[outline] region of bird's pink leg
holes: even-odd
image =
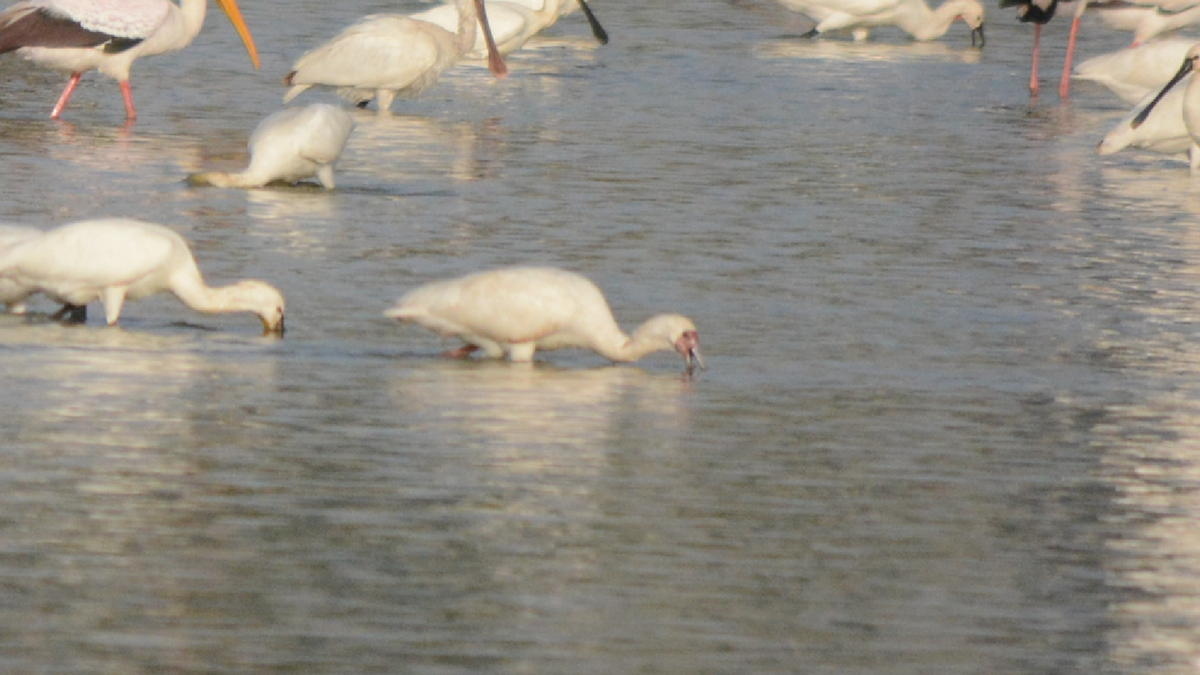
[[[127,114],[127,121],[130,122],[136,120],[137,116],[132,97],[130,82],[128,80],[124,80],[119,83],[122,91]]]
[[[457,349],[447,351],[442,353],[442,357],[453,358],[465,358],[475,351],[479,349],[476,345],[467,344]]]
[[[1035,24],[1034,44],[1033,48],[1031,74],[1029,86],[1031,91],[1031,97],[1036,98],[1039,92],[1038,71],[1041,24]]]
[[[51,119],[59,120],[71,96],[81,79],[83,72],[73,72],[69,81],[52,110]]]
[[[1069,88],[1071,73],[1071,69],[1078,30],[1084,9],[1087,5],[1087,0],[1078,0],[1080,3],[1080,8],[1076,13],[1072,23],[1062,77],[1059,92],[1061,98],[1066,99],[1069,95]]]

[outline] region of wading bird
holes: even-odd
[[[1130,120],[1129,125],[1131,129],[1137,130],[1149,125],[1149,121],[1156,119],[1155,111],[1161,108],[1165,109],[1161,117],[1171,116],[1184,129],[1191,170],[1194,174],[1200,171],[1200,87],[1198,78],[1192,74],[1200,60],[1200,44],[1189,50],[1176,74],[1148,104]],[[1191,79],[1181,93],[1181,101],[1177,105],[1174,100],[1168,102],[1168,98],[1174,95],[1178,96],[1180,92],[1173,88],[1190,75]]]
[[[463,357],[481,348],[488,357],[500,358],[507,354],[513,362],[531,362],[536,349],[588,348],[615,362],[633,362],[655,351],[674,350],[683,355],[689,373],[697,365],[704,369],[697,330],[691,320],[678,314],[662,314],[649,319],[630,335],[624,333],[614,319],[606,299],[594,283],[581,275],[555,268],[519,267],[486,271],[459,278],[432,282],[407,293],[384,316],[410,321],[442,335],[459,337],[466,345],[445,355]]]
[[[507,69],[498,51],[489,26],[483,0],[455,0],[460,18],[456,34],[433,24],[404,15],[383,14],[367,16],[348,27],[328,42],[299,57],[285,81],[291,88],[284,98],[285,103],[309,88],[317,85],[335,87],[341,96],[363,108],[373,97],[381,114],[387,113],[394,98],[401,93],[416,94],[432,85],[474,45],[477,19],[483,29],[491,72],[498,78],[506,75]]]
[[[51,119],[59,119],[84,72],[96,70],[118,81],[123,94],[128,122],[137,119],[129,79],[132,62],[141,56],[162,54],[182,49],[192,42],[202,28],[208,0],[182,0],[178,6],[169,0],[29,0],[15,4],[0,14],[0,54],[15,51],[24,58],[46,67],[71,72],[70,80],[51,112]],[[235,0],[217,0],[239,33],[256,67],[260,64],[256,48]]]
[[[193,174],[188,180],[194,185],[212,185],[218,187],[257,188],[273,182],[293,183],[315,176],[322,186],[333,190],[335,183],[333,170],[355,125],[352,115],[336,106],[328,104],[313,104],[302,108],[287,108],[270,115],[257,126],[248,143],[251,159],[249,166],[243,171],[234,173],[208,172]]]
[[[266,332],[283,334],[285,301],[277,289],[261,281],[245,280],[223,287],[208,287],[185,240],[175,232],[161,225],[129,219],[101,219],[75,222],[53,229],[0,251],[0,284],[12,284],[25,294],[8,301],[18,302],[39,291],[64,305],[59,314],[69,313],[76,318],[86,318],[86,305],[97,299],[104,304],[108,325],[116,324],[126,299],[138,299],[166,291],[173,293],[187,306],[201,312],[252,312],[259,316]]]
[[[1176,73],[1186,54],[1200,39],[1168,38],[1148,43],[1132,49],[1123,49],[1091,58],[1075,66],[1073,78],[1080,80],[1093,81],[1111,90],[1123,101],[1132,105],[1140,101],[1148,95],[1159,91]]]
[[[934,40],[944,35],[955,20],[962,19],[971,29],[972,45],[978,33],[981,47],[984,42],[983,22],[984,8],[977,0],[948,0],[933,11],[923,0],[870,0],[860,1],[840,0],[779,0],[784,7],[809,17],[818,24],[803,37],[814,37],[834,30],[849,29],[856,40],[865,40],[872,28],[896,25],[918,41]]]
[[[556,22],[564,13],[563,6],[569,4],[583,7],[594,35],[601,44],[606,44],[608,40],[607,34],[586,4],[585,0],[485,0],[489,24],[499,52],[504,57],[520,48],[533,36]],[[409,16],[415,19],[433,23],[448,31],[455,31],[459,21],[458,9],[453,5],[444,4]],[[474,44],[463,56],[464,60],[482,61],[487,58],[486,42],[478,31]]]

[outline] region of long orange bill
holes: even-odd
[[[508,71],[505,63],[498,50],[489,25],[483,0],[474,0],[479,23],[482,27],[487,48],[489,69],[496,78],[501,79],[507,75]]]
[[[258,53],[252,37],[239,8],[235,0],[217,0],[218,4],[229,18],[244,43],[256,69],[260,68],[260,63]]]

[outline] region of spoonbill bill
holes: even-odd
[[[86,305],[97,299],[104,304],[108,325],[116,324],[126,299],[138,299],[169,290],[193,310],[210,313],[247,311],[259,316],[266,332],[283,334],[285,300],[277,289],[261,281],[245,280],[223,287],[207,286],[186,241],[174,231],[161,225],[131,219],[99,219],[70,223],[17,243],[0,252],[0,282],[22,290],[20,296],[8,300],[11,305],[39,291],[65,305],[63,311],[84,318]]]
[[[363,107],[374,97],[381,115],[387,113],[394,98],[401,93],[416,94],[434,84],[444,71],[459,61],[474,46],[477,20],[482,27],[487,48],[490,71],[499,79],[507,75],[507,69],[493,39],[483,0],[454,0],[459,16],[457,32],[453,33],[433,24],[404,15],[386,14],[370,15],[351,25],[328,42],[302,55],[284,80],[291,88],[283,100],[288,102],[310,87],[318,85],[336,87],[339,95]]]
[[[339,107],[328,104],[313,104],[302,108],[286,108],[269,116],[257,126],[248,143],[251,159],[249,166],[243,171],[234,173],[208,172],[193,174],[188,180],[194,185],[212,185],[218,187],[257,188],[273,182],[293,183],[315,176],[322,186],[333,190],[335,183],[333,170],[355,125],[352,115]]]
[[[692,320],[677,314],[660,314],[648,320],[628,336],[615,321],[605,297],[594,283],[578,274],[556,268],[514,267],[481,272],[458,278],[432,282],[411,290],[383,315],[414,323],[445,336],[459,337],[466,345],[445,355],[462,357],[480,349],[490,358],[502,358],[506,353],[513,362],[531,362],[536,349],[588,348],[615,362],[631,362],[657,351],[675,350],[683,356],[689,374],[696,365],[704,369],[698,333]]]
[[[934,11],[922,0],[779,0],[784,7],[809,17],[818,24],[803,37],[814,37],[834,30],[849,29],[856,40],[865,40],[873,27],[896,25],[918,41],[934,40],[944,35],[955,20],[962,19],[971,29],[972,45],[978,33],[981,47],[984,42],[983,22],[985,8],[976,0],[948,0]]]
[[[178,5],[168,0],[28,0],[13,5],[0,14],[0,54],[15,51],[24,58],[46,67],[71,72],[69,82],[51,112],[51,119],[59,119],[84,72],[96,70],[118,81],[123,94],[128,122],[137,118],[129,81],[132,63],[141,56],[162,54],[183,49],[199,34],[206,14],[207,0],[182,0]],[[257,69],[259,61],[256,47],[235,0],[216,0],[237,29]]]

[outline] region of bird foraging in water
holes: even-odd
[[[169,0],[28,0],[13,5],[0,14],[0,54],[15,51],[19,55],[40,65],[71,72],[70,80],[51,112],[51,119],[59,119],[84,72],[94,69],[119,81],[129,121],[134,121],[137,115],[132,98],[129,76],[133,61],[142,56],[162,54],[182,49],[192,42],[202,28],[207,8],[207,0],[182,0],[178,6]],[[257,69],[259,62],[256,48],[235,0],[216,0],[237,29]]]
[[[211,185],[219,187],[255,188],[274,182],[294,183],[315,176],[322,186],[333,190],[335,183],[333,170],[355,125],[351,115],[337,106],[326,104],[314,104],[301,108],[288,108],[270,115],[257,126],[248,143],[252,161],[246,169],[237,173],[207,172],[190,175],[188,181],[194,185]]]
[[[286,103],[312,86],[334,86],[342,97],[362,107],[375,98],[380,114],[387,114],[394,99],[399,93],[416,94],[434,84],[444,71],[459,61],[474,46],[477,20],[482,29],[487,45],[489,68],[497,78],[505,77],[507,69],[493,39],[482,0],[455,0],[459,18],[457,34],[433,24],[404,15],[384,14],[367,16],[348,27],[328,42],[308,52],[299,58],[284,81],[291,88],[283,98]]]
[[[536,349],[588,348],[615,362],[633,362],[655,351],[674,350],[683,356],[689,373],[696,366],[704,368],[697,329],[691,320],[678,314],[661,314],[646,321],[629,336],[616,323],[605,297],[593,282],[580,275],[556,268],[516,267],[481,272],[458,278],[432,282],[407,293],[383,315],[403,321],[410,321],[445,336],[457,336],[467,345],[446,355],[464,356],[481,349],[490,358],[501,358],[507,354],[513,362],[531,362]]]
[[[205,283],[188,245],[179,234],[161,225],[129,219],[100,219],[75,222],[45,232],[0,251],[0,288],[9,283],[21,291],[8,302],[19,302],[38,291],[65,305],[60,315],[66,312],[85,317],[85,311],[79,311],[92,301],[99,300],[104,304],[108,325],[116,324],[126,299],[138,299],[168,290],[193,310],[211,313],[249,311],[259,316],[266,332],[283,334],[285,301],[277,289],[261,281],[245,280],[223,287],[210,287]]]
[[[786,8],[804,15],[817,22],[816,26],[803,36],[812,38],[833,30],[850,29],[856,40],[865,40],[873,27],[895,25],[919,41],[934,40],[944,35],[955,20],[962,19],[971,29],[972,45],[978,33],[981,48],[984,43],[983,21],[985,9],[977,0],[948,0],[934,11],[922,0],[870,0],[853,2],[846,0],[779,0]]]

